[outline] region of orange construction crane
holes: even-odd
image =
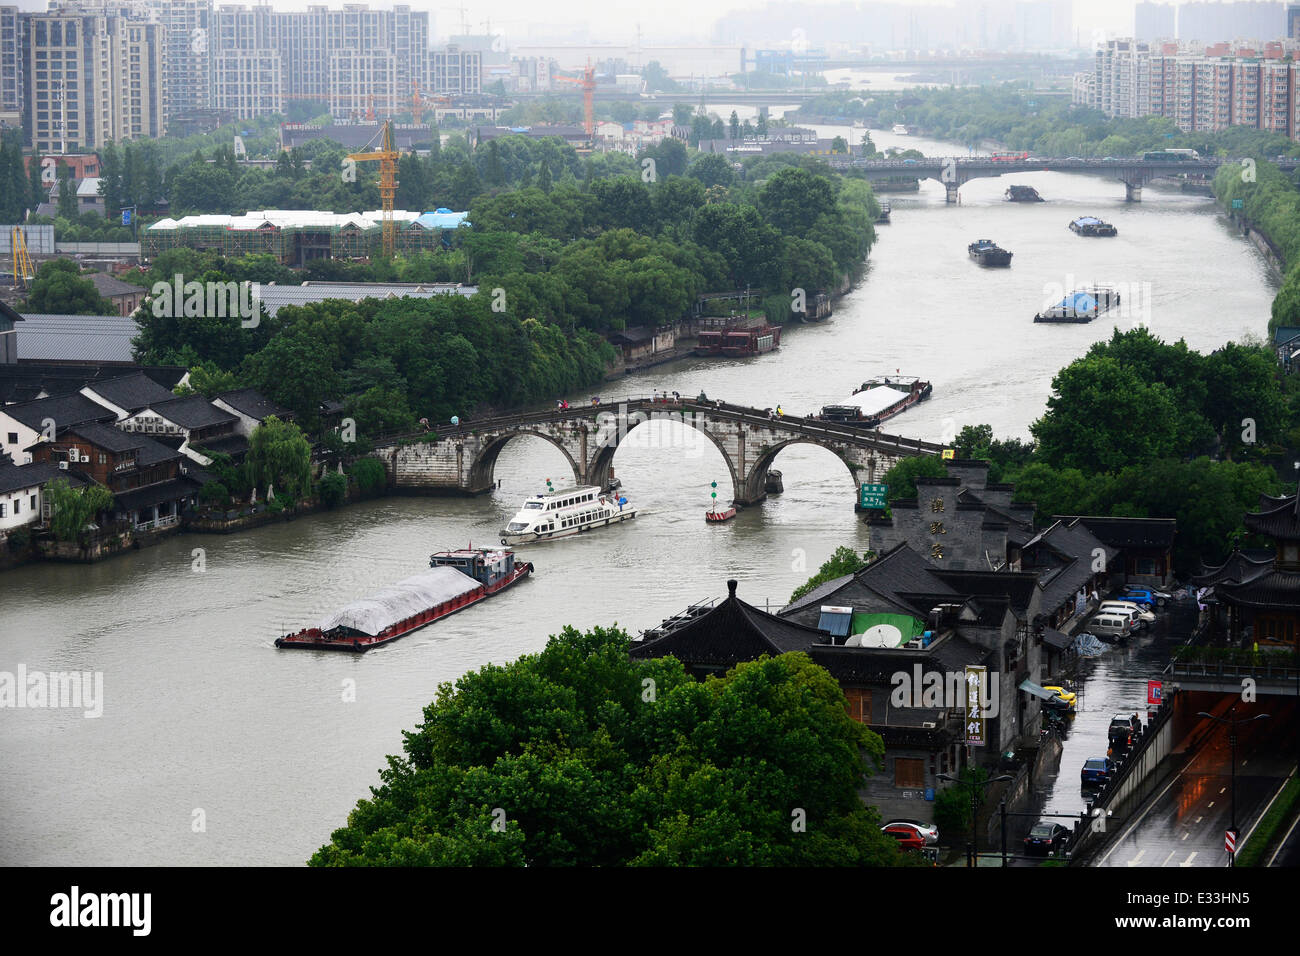
[[[375,151],[349,154],[348,159],[358,162],[375,161],[380,162],[380,178],[378,183],[383,214],[382,232],[383,250],[385,257],[392,258],[395,253],[395,242],[396,234],[393,216],[395,194],[398,183],[396,177],[398,153],[393,146],[391,120],[385,120],[382,129],[382,148]]]
[[[594,140],[594,112],[593,107],[594,93],[596,86],[593,67],[588,63],[582,79],[561,76],[555,77],[557,81],[582,84],[584,103],[584,128],[589,140]]]

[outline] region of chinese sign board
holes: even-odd
[[[986,722],[981,700],[985,695],[983,689],[987,680],[987,666],[966,666],[965,671],[966,697],[965,710],[965,737],[968,746],[986,746]]]
[[[873,484],[863,483],[860,487],[860,506],[865,509],[884,509],[887,505],[886,499],[888,488],[886,484]]]

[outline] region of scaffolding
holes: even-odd
[[[171,248],[186,248],[217,252],[229,257],[257,254],[273,255],[281,264],[299,267],[316,258],[368,260],[378,257],[384,250],[383,212],[377,211],[346,215],[308,211],[269,211],[265,214],[251,213],[245,216],[194,216],[179,220],[164,220],[145,230],[141,240],[143,258],[152,259]],[[447,248],[446,230],[417,223],[415,213],[398,211],[392,224],[397,252],[412,253]]]

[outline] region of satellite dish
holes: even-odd
[[[902,642],[902,634],[900,629],[890,624],[876,624],[860,635],[856,636],[861,638],[859,644],[852,646],[871,647],[887,647],[891,648],[898,647]]]

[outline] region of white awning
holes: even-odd
[[[877,386],[860,393],[854,397],[853,401],[860,406],[865,417],[876,415],[907,397],[907,393],[887,386]]]

